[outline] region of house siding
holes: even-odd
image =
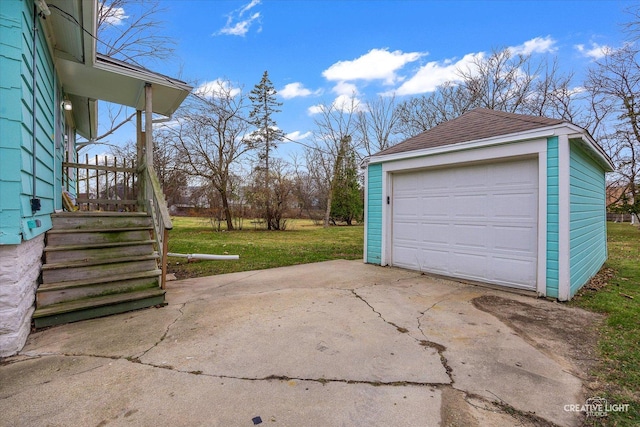
[[[36,196],[41,202],[41,209],[33,215],[30,202],[33,189],[33,76],[33,3],[29,1],[11,0],[0,2],[0,66],[3,71],[0,86],[0,97],[3,101],[0,113],[0,244],[18,244],[24,240],[29,240],[47,231],[51,226],[50,214],[54,211],[56,195],[55,185],[61,185],[55,172],[56,158],[62,157],[62,148],[56,151],[54,126],[56,91],[53,62],[45,40],[42,27],[38,21],[37,58],[36,121]],[[32,220],[40,220],[40,227],[34,227]]]
[[[546,266],[546,296],[558,298],[559,276],[559,155],[559,141],[557,137],[553,137],[547,139],[547,243]]]
[[[367,221],[366,228],[367,238],[366,263],[381,264],[382,232],[382,208],[383,204],[382,185],[382,164],[374,164],[368,166],[367,172],[368,174],[368,184],[367,191],[368,197],[366,205],[367,213]]]
[[[604,170],[594,161],[587,154],[578,144],[571,143],[570,148],[570,242],[570,296],[574,295],[588,280],[596,274],[607,258],[606,239],[605,177]]]
[[[34,4],[32,0],[0,0],[0,68],[2,72],[0,80],[0,185],[0,357],[14,354],[22,348],[29,334],[44,245],[44,233],[51,228],[51,214],[58,205],[57,196],[61,190],[60,176],[64,144],[55,144],[56,140],[61,141],[62,135],[57,135],[55,115],[61,113],[56,104],[59,98],[53,63],[40,20],[37,21],[36,58],[36,88],[33,84],[33,22]],[[36,180],[36,198],[40,199],[41,209],[33,213],[31,207],[34,175]],[[36,143],[34,151],[33,98],[34,90],[36,95],[35,126]],[[33,164],[34,155],[36,159],[35,172]]]

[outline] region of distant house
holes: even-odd
[[[543,296],[568,300],[600,269],[607,257],[606,228],[605,173],[614,169],[611,161],[589,134],[582,128],[561,120],[476,109],[372,156],[367,166],[366,193],[365,262],[406,268],[446,276],[531,291]]]
[[[63,211],[63,185],[74,193],[76,185],[63,167],[65,159],[77,160],[77,136],[91,140],[97,136],[97,100],[103,100],[135,108],[138,112],[138,147],[144,158],[138,158],[138,186],[147,189],[137,195],[141,209],[151,201],[163,199],[153,194],[152,169],[147,167],[151,144],[151,118],[153,113],[169,116],[176,110],[191,90],[185,83],[96,53],[96,1],[40,0],[1,0],[0,5],[0,212],[0,356],[12,355],[21,349],[30,330],[37,292],[51,292],[39,299],[39,306],[50,305],[41,318],[50,316],[47,324],[109,314],[105,306],[114,304],[111,294],[125,291],[101,288],[111,278],[89,279],[89,267],[97,264],[97,260],[86,261],[95,250],[106,251],[97,244],[84,249],[74,246],[83,259],[67,261],[75,270],[62,270],[64,262],[48,260],[48,271],[61,273],[47,289],[41,283],[45,273],[42,260],[45,249],[45,233],[52,231],[57,213]],[[84,302],[82,314],[69,315],[82,304],[56,312],[54,308],[62,308],[64,297],[73,294]],[[145,306],[144,302],[120,295],[120,304],[115,311]],[[101,294],[101,308],[97,311],[84,303]],[[163,293],[157,292],[147,303],[163,299]],[[59,245],[47,254],[62,253],[65,245]],[[127,282],[127,292],[142,282]],[[107,221],[108,215],[102,213],[98,223]],[[64,283],[66,274],[76,279]],[[126,260],[121,259],[117,267],[121,269]],[[111,229],[101,233],[117,234]]]

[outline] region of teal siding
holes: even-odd
[[[605,171],[594,161],[589,157],[581,147],[573,143],[570,146],[570,279],[570,296],[574,295],[588,280],[596,274],[607,258],[605,198]]]
[[[0,244],[17,244],[43,233],[51,226],[50,216],[57,204],[56,195],[60,186],[56,158],[61,158],[63,147],[56,148],[54,119],[56,112],[56,86],[53,63],[45,39],[42,27],[38,27],[37,53],[36,130],[37,144],[33,154],[32,94],[33,90],[33,2],[26,0],[0,0],[0,67],[2,74],[0,81],[0,97],[2,101],[0,108]],[[30,202],[33,189],[33,157],[34,153],[36,157],[36,197],[41,200],[41,210],[32,215]],[[40,220],[42,226],[33,228],[28,227],[34,219]]]
[[[366,263],[381,264],[382,232],[382,208],[383,204],[382,185],[382,164],[374,164],[368,166],[368,184],[367,191],[368,197],[366,206],[367,210],[367,219],[366,230],[367,236],[366,259]]]
[[[558,297],[559,272],[559,185],[558,137],[553,137],[547,139],[547,244],[546,287],[546,295],[550,297]]]

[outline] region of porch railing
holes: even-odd
[[[90,159],[86,154],[84,163],[67,161],[63,162],[63,185],[71,193],[76,195],[76,204],[79,210],[86,211],[109,211],[134,212],[138,210],[137,205],[138,182],[136,165],[134,161],[115,157],[101,156],[96,155],[94,159]]]
[[[106,211],[127,212],[146,211],[153,219],[153,230],[156,243],[155,249],[160,257],[162,274],[161,281],[161,288],[165,289],[166,285],[168,241],[168,231],[172,229],[172,224],[159,180],[152,165],[138,169],[134,161],[107,156],[101,157],[95,156],[94,162],[90,164],[88,155],[85,155],[85,163],[80,163],[67,161],[63,163],[63,186],[72,194],[76,195],[76,206],[83,211]],[[144,197],[140,194],[142,190]]]

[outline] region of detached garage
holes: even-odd
[[[605,173],[612,170],[611,160],[585,130],[565,121],[482,109],[476,109],[372,156],[367,167],[365,215],[365,262],[382,265],[389,265],[457,278],[532,291],[539,295],[568,300],[598,271],[606,259]]]

